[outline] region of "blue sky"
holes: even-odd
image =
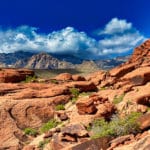
[[[31,51],[43,51],[60,54],[71,54],[83,58],[96,59],[114,56],[119,56],[131,53],[133,48],[148,38],[150,34],[150,20],[149,22],[150,13],[149,8],[150,4],[150,0],[80,0],[0,0],[0,52],[8,53],[20,50]]]

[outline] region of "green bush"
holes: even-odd
[[[50,130],[51,129],[56,127],[59,123],[57,120],[53,119],[51,119],[51,120],[41,126],[43,127],[40,128],[40,132],[43,133],[44,133]]]
[[[125,95],[126,94],[123,94],[118,97],[116,95],[113,100],[113,103],[116,104],[120,103],[123,99]]]
[[[36,81],[37,77],[35,75],[33,76],[26,76],[26,78],[24,82],[27,83]]]
[[[49,139],[45,139],[47,140],[41,141],[39,142],[38,147],[38,148],[43,149],[44,149],[45,145],[49,143]]]
[[[88,96],[92,94],[92,92],[83,92],[78,95],[81,97]]]
[[[71,98],[72,103],[75,103],[77,101],[79,94],[80,94],[79,89],[75,88],[71,88],[69,89],[72,96],[72,100]]]
[[[38,133],[39,132],[35,129],[30,128],[26,128],[25,127],[24,132],[26,135],[36,136]]]
[[[58,81],[54,79],[49,80],[52,82],[50,83],[58,84]]]
[[[140,132],[139,126],[137,122],[136,123],[137,118],[139,118],[141,114],[142,113],[134,112],[124,118],[119,118],[118,116],[114,116],[110,122],[108,122],[103,119],[99,119],[94,121],[92,124],[91,128],[93,135],[91,138],[98,138],[108,136],[113,136],[115,137],[125,135],[132,133],[134,134],[135,133]]]
[[[71,100],[72,104],[75,104],[78,99],[78,98],[73,97]]]
[[[74,98],[77,98],[79,95],[80,94],[79,89],[75,88],[70,88],[70,92]]]
[[[63,104],[60,104],[55,107],[55,108],[57,111],[60,110],[65,110],[65,108]]]
[[[100,90],[104,90],[108,89],[108,87],[101,87]]]

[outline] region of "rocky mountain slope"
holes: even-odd
[[[0,56],[0,66],[3,68],[9,67],[10,68],[20,68],[39,69],[68,69],[72,68],[73,69],[81,67],[86,68],[91,64],[91,66],[96,66],[96,68],[107,69],[113,68],[114,67],[128,60],[128,57],[116,58],[112,59],[100,60],[93,61],[87,60],[82,60],[74,56],[62,55],[51,55],[47,53],[40,53],[36,54],[31,52],[17,51],[19,52],[4,54],[6,53],[1,53]],[[85,63],[86,62],[88,63]]]
[[[15,68],[23,68],[38,69],[55,69],[60,68],[58,69],[65,68],[73,68],[73,64],[69,63],[70,62],[61,61],[56,58],[52,57],[53,56],[46,54],[48,53],[41,53],[37,54],[32,56],[32,57],[25,60],[23,59],[16,62],[13,66]]]
[[[93,150],[97,150],[101,149],[106,150],[136,150],[150,150],[150,110],[150,44],[150,39],[134,50],[132,57],[125,63],[108,71],[104,71],[100,70],[85,77],[74,75],[67,73],[60,74],[54,78],[44,79],[34,77],[34,72],[26,69],[1,69],[0,72],[0,141],[0,149],[19,150],[39,150],[43,149],[46,150],[50,149],[57,150],[85,150],[89,149]]]

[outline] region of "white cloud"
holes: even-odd
[[[145,40],[147,39],[138,31],[138,30],[133,27],[132,23],[129,23],[125,20],[119,20],[118,18],[114,18],[107,24],[106,24],[103,30],[99,30],[97,33],[98,36],[103,35],[104,37],[103,39],[99,40],[99,46],[101,50],[102,51],[98,54],[101,55],[118,54],[125,53],[136,47],[139,44]]]
[[[15,29],[8,29],[6,30],[0,29],[0,53],[8,53],[18,51],[20,50],[38,52],[43,51],[51,53],[64,54],[70,54],[75,55],[82,58],[88,58],[95,59],[100,57],[104,57],[109,55],[123,53],[127,52],[132,49],[145,39],[145,37],[137,30],[133,27],[132,23],[129,23],[125,20],[120,20],[116,18],[114,18],[109,22],[105,26],[103,30],[99,30],[96,35],[98,35],[100,40],[97,40],[93,38],[88,36],[85,32],[80,32],[75,29],[72,27],[68,27],[58,31],[53,31],[52,33],[46,34],[38,33],[37,30],[39,29],[32,27],[26,26],[22,26],[18,27]]]
[[[108,34],[111,35],[109,34],[124,33],[126,31],[133,30],[132,25],[132,23],[128,23],[126,20],[115,18],[113,18],[105,27],[103,31],[100,31],[99,35],[100,34]]]
[[[96,46],[97,41],[96,40],[92,38],[87,36],[87,34],[83,32],[79,32],[73,28],[72,27],[68,27],[59,31],[55,31],[46,35],[42,34],[39,34],[35,31],[38,29],[26,26],[22,26],[15,29],[10,29],[5,31],[1,30],[0,33],[0,52],[3,53],[8,53],[20,50],[29,51],[34,51],[36,52],[43,51],[51,53],[57,53],[57,54],[61,53],[66,54],[70,53],[76,55],[82,55],[86,53],[90,50],[94,49]]]
[[[105,50],[106,55],[107,54],[112,53],[124,53],[132,49],[138,44],[140,44],[139,42],[143,41],[145,39],[144,36],[140,35],[139,31],[134,33],[128,33],[121,35],[114,35],[108,38],[106,38],[102,40],[99,41],[99,46],[100,46],[102,50],[102,54],[105,54],[103,53]],[[106,49],[107,49],[107,53],[106,53]]]
[[[75,30],[75,29],[71,27],[66,27],[68,28],[62,29],[63,30],[53,32],[48,35],[47,43],[47,48],[51,50],[51,52],[71,53],[75,54],[79,52],[86,51],[87,51],[88,48],[94,48],[96,43],[96,40],[87,36],[86,33],[82,32],[79,32]]]

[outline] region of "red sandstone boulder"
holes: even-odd
[[[78,113],[82,115],[89,114],[95,114],[97,110],[96,106],[94,105],[94,101],[93,100],[88,98],[86,99],[82,98],[84,99],[79,99],[76,104],[77,110],[78,108]]]
[[[150,105],[150,93],[149,91],[150,87],[150,83],[147,84],[143,86],[138,86],[133,89],[135,90],[131,90],[133,91],[127,93],[124,98],[125,101],[131,100],[129,101],[133,102],[137,102],[135,103],[148,106]]]
[[[96,85],[99,85],[101,82],[102,81],[106,78],[106,74],[108,74],[104,71],[100,71],[93,73],[87,76],[86,79],[87,80],[92,82]]]
[[[68,147],[69,150],[106,150],[109,146],[109,140],[111,139],[107,138],[101,138],[97,139],[94,139],[90,140],[77,144],[78,145]]]
[[[136,63],[134,63],[125,65],[124,64],[111,70],[110,70],[109,74],[110,72],[110,76],[119,78],[123,76],[129,72],[130,72],[135,69],[135,67]]]
[[[40,150],[40,149],[33,145],[29,145],[27,146],[26,146],[22,149],[25,150]]]
[[[121,145],[113,149],[114,150],[149,150],[150,148],[150,134],[149,134],[145,136],[140,139],[140,140],[128,143],[128,144]]]
[[[140,126],[140,129],[144,130],[149,128],[150,126],[150,113],[142,115],[138,120],[137,120]]]
[[[34,74],[34,72],[30,70],[26,69],[3,69],[1,70],[0,71],[0,82],[3,83],[10,83],[8,82],[12,83],[19,82],[25,80],[27,76],[33,76]]]
[[[85,78],[83,76],[77,75],[72,75],[72,80],[75,81],[85,81]]]
[[[87,137],[88,135],[88,133],[83,125],[79,124],[74,124],[67,126],[62,129],[61,132],[63,135],[63,136],[67,135],[71,135],[75,137],[75,138],[80,137]]]
[[[126,141],[128,141],[132,139],[133,139],[133,135],[127,135],[123,136],[116,138],[111,141],[110,140],[111,146],[109,149],[110,150],[118,146],[118,145],[122,144]]]
[[[97,88],[95,84],[91,82],[87,81],[74,81],[76,82],[71,82],[66,85],[68,87],[72,87],[77,88],[81,91],[80,92],[96,91],[97,89]]]
[[[62,73],[58,75],[54,78],[57,80],[61,80],[65,81],[72,80],[72,75],[69,73]]]
[[[115,104],[113,104],[109,102],[104,102],[106,103],[100,104],[97,106],[98,111],[97,112],[97,117],[103,117],[107,119],[109,119],[112,115],[113,114],[115,113],[116,109],[114,105]]]
[[[137,68],[137,69],[131,72],[126,74],[122,79],[123,80],[127,80],[133,84],[134,86],[137,85],[142,85],[148,82],[149,80],[150,82],[150,67],[140,67],[142,68]]]

